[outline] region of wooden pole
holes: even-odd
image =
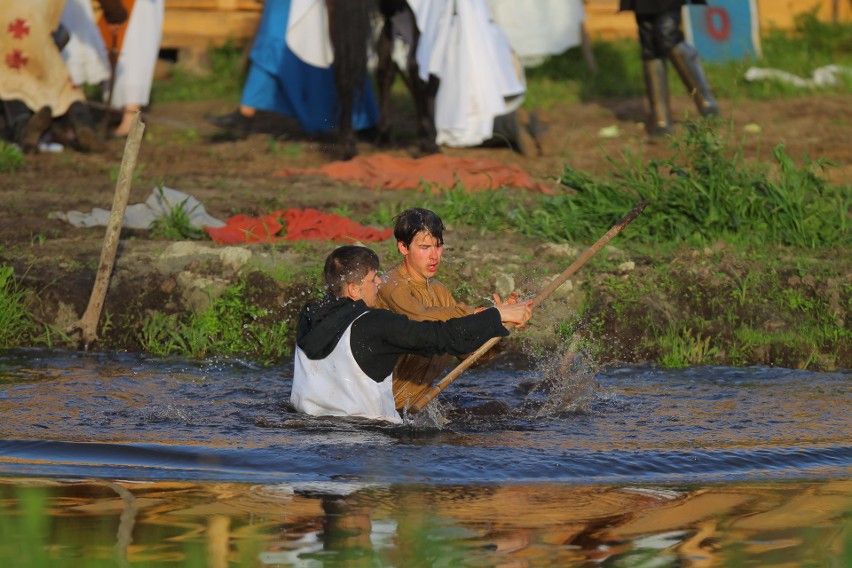
[[[534,298],[531,307],[535,308],[567,280],[614,237],[639,215],[650,202],[647,198],[638,204],[603,236],[579,257],[561,274],[557,277]],[[478,359],[499,341],[501,337],[493,337],[466,358],[454,369],[430,389],[421,394],[419,398],[414,401],[408,409],[408,413],[415,413],[419,411],[446,388]]]
[[[144,130],[144,125],[141,120],[138,110],[134,116],[126,142],[115,192],[113,204],[107,228],[95,282],[87,309],[81,319],[71,327],[69,331],[81,330],[82,334],[82,343],[85,350],[97,340],[97,327],[101,314],[113,269],[121,231],[129,197],[134,172]]]

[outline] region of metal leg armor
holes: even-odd
[[[682,41],[670,50],[669,56],[682,81],[688,90],[702,116],[717,116],[720,111],[717,103],[712,93],[700,62],[697,51],[694,47]]]

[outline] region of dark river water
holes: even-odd
[[[817,373],[775,368],[696,367],[672,370],[643,367],[599,369],[582,359],[542,358],[533,368],[496,363],[462,375],[434,404],[401,426],[302,416],[288,406],[291,366],[259,367],[240,360],[193,361],[152,359],[136,355],[20,350],[0,353],[0,534],[11,534],[14,519],[32,498],[43,504],[54,527],[85,518],[108,527],[106,539],[85,532],[62,547],[56,542],[35,543],[55,567],[66,548],[87,558],[109,557],[120,564],[148,558],[150,565],[347,565],[353,558],[364,565],[625,565],[848,565],[852,540],[852,372]],[[0,556],[18,554],[10,540],[0,536]]]

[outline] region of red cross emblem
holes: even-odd
[[[8,66],[14,69],[20,69],[27,64],[28,58],[23,55],[22,51],[18,49],[14,49],[12,52],[6,55],[5,59]]]
[[[8,32],[12,35],[14,39],[21,39],[25,36],[29,34],[30,28],[26,24],[26,20],[18,18],[8,25]]]

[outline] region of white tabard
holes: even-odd
[[[354,416],[387,421],[394,423],[402,423],[402,419],[396,410],[392,387],[392,374],[380,382],[376,382],[362,371],[355,359],[350,344],[352,325],[350,324],[331,353],[327,357],[317,360],[309,359],[302,349],[296,346],[293,382],[290,401],[298,411],[315,416]]]

